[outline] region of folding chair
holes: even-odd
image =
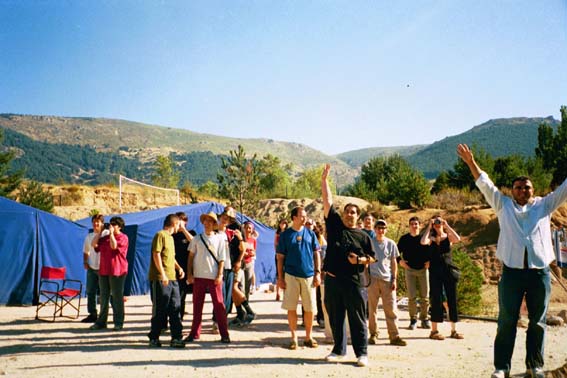
[[[82,289],[82,283],[80,280],[68,279],[65,278],[66,272],[66,267],[53,267],[45,266],[41,268],[39,291],[40,300],[42,296],[47,299],[43,302],[38,303],[36,310],[36,320],[44,320],[39,317],[39,311],[44,307],[50,303],[54,305],[53,318],[51,321],[55,321],[56,316],[59,311],[59,316],[63,317],[63,308],[68,305],[77,311],[76,316],[66,316],[64,317],[77,319],[79,317],[80,309],[80,304]],[[72,302],[77,296],[80,302],[75,306]]]

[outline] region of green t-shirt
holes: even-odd
[[[161,281],[162,278],[154,262],[153,257],[153,253],[159,253],[161,256],[163,267],[166,275],[169,280],[176,280],[175,263],[175,246],[173,237],[165,230],[160,230],[154,237],[152,243],[152,253],[149,272],[149,281]]]

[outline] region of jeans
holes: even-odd
[[[89,315],[97,315],[97,305],[96,300],[99,289],[99,278],[98,271],[90,268],[87,269],[86,286],[87,304],[87,308]]]
[[[366,288],[360,287],[349,281],[342,281],[328,275],[325,279],[325,288],[324,303],[328,313],[334,340],[334,345],[332,352],[338,355],[346,355],[347,342],[345,316],[348,316],[352,344],[356,357],[367,355],[368,341],[368,333],[366,312],[367,300],[367,295]]]
[[[96,324],[103,326],[107,325],[108,312],[110,299],[110,295],[112,295],[113,319],[114,326],[123,326],[124,320],[124,286],[127,274],[120,276],[99,276],[100,298],[101,296],[100,311]]]
[[[172,339],[182,339],[182,324],[180,318],[180,294],[178,281],[170,280],[167,286],[164,286],[161,281],[151,281],[152,305],[151,329],[148,337],[153,340],[158,339],[165,324],[166,325],[169,317],[170,330]]]
[[[410,269],[405,269],[405,278],[409,303],[408,302],[409,310],[409,315],[411,320],[417,320],[417,296],[419,291],[420,314],[419,318],[423,321],[428,319],[429,301],[429,296],[428,269]]]
[[[251,261],[247,263],[243,262],[241,268],[243,270],[245,278],[245,288],[244,292],[248,301],[250,293],[250,292],[253,279],[254,273],[255,260],[251,260]]]
[[[232,292],[234,280],[234,272],[230,269],[225,269],[223,273],[223,286],[222,288],[223,300],[227,314],[229,314],[232,308]]]
[[[499,312],[497,333],[494,345],[494,365],[496,369],[511,370],[511,360],[514,348],[520,309],[524,295],[526,302],[529,321],[526,340],[526,357],[525,362],[528,369],[544,366],[544,343],[546,327],[546,314],[549,302],[551,289],[550,268],[538,269],[514,269],[503,266],[501,279],[498,286],[499,298]]]

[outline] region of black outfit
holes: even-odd
[[[401,237],[397,245],[401,256],[396,260],[405,260],[411,269],[420,270],[424,268],[426,262],[430,260],[430,252],[428,246],[421,245],[421,235],[412,236],[409,232]]]
[[[189,252],[188,251],[189,242],[185,236],[183,232],[180,231],[172,235],[174,240],[175,250],[175,258],[180,267],[185,271],[187,270],[188,256]],[[180,310],[179,317],[182,321],[184,316],[185,310],[185,306],[186,298],[187,294],[192,292],[192,284],[190,285],[186,283],[186,278],[180,279],[178,278],[177,282],[179,287],[180,297]]]
[[[359,256],[368,256],[375,257],[372,241],[363,230],[347,228],[342,221],[340,216],[332,206],[325,221],[328,239],[327,251],[324,262],[323,269],[327,274],[325,280],[325,296],[324,301],[328,314],[334,340],[333,354],[345,355],[347,342],[346,331],[345,314],[348,316],[352,345],[357,357],[367,355],[367,343],[368,335],[366,306],[367,308],[367,295],[366,288],[361,284],[365,266],[351,264],[348,260],[348,256],[352,251]]]
[[[449,271],[448,264],[452,264],[451,246],[448,237],[439,244],[432,241],[429,246],[429,252],[431,257],[429,271],[430,297],[431,321],[436,322],[443,322],[443,307],[442,300],[444,289],[449,309],[449,319],[453,322],[458,322],[457,297],[456,289],[457,283]]]

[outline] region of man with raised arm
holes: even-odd
[[[330,164],[326,164],[323,171],[321,185],[324,214],[328,239],[328,246],[323,268],[326,273],[325,282],[325,305],[328,312],[334,340],[334,346],[331,353],[326,357],[327,362],[335,362],[339,360],[346,354],[347,340],[346,334],[345,315],[348,316],[352,344],[357,360],[357,366],[365,366],[369,364],[367,351],[368,343],[367,312],[367,293],[362,281],[367,266],[375,261],[375,254],[371,238],[363,231],[357,228],[357,222],[360,216],[360,209],[356,204],[350,203],[344,206],[342,218],[333,206],[332,194],[328,182],[328,177],[330,170]]]
[[[544,361],[544,345],[546,322],[546,316],[551,290],[549,265],[555,258],[551,241],[550,216],[567,198],[567,179],[553,192],[544,197],[534,196],[534,187],[528,176],[517,177],[512,182],[512,197],[503,195],[477,164],[469,147],[465,144],[458,144],[457,154],[469,168],[477,186],[489,204],[495,211],[499,221],[500,231],[497,248],[497,257],[503,264],[502,273],[498,288],[499,294],[499,312],[497,333],[494,344],[494,362],[495,370],[491,378],[500,378],[509,377],[520,309],[524,296],[527,304],[529,321],[526,340],[526,358],[527,376],[541,378],[545,376],[543,369]]]

